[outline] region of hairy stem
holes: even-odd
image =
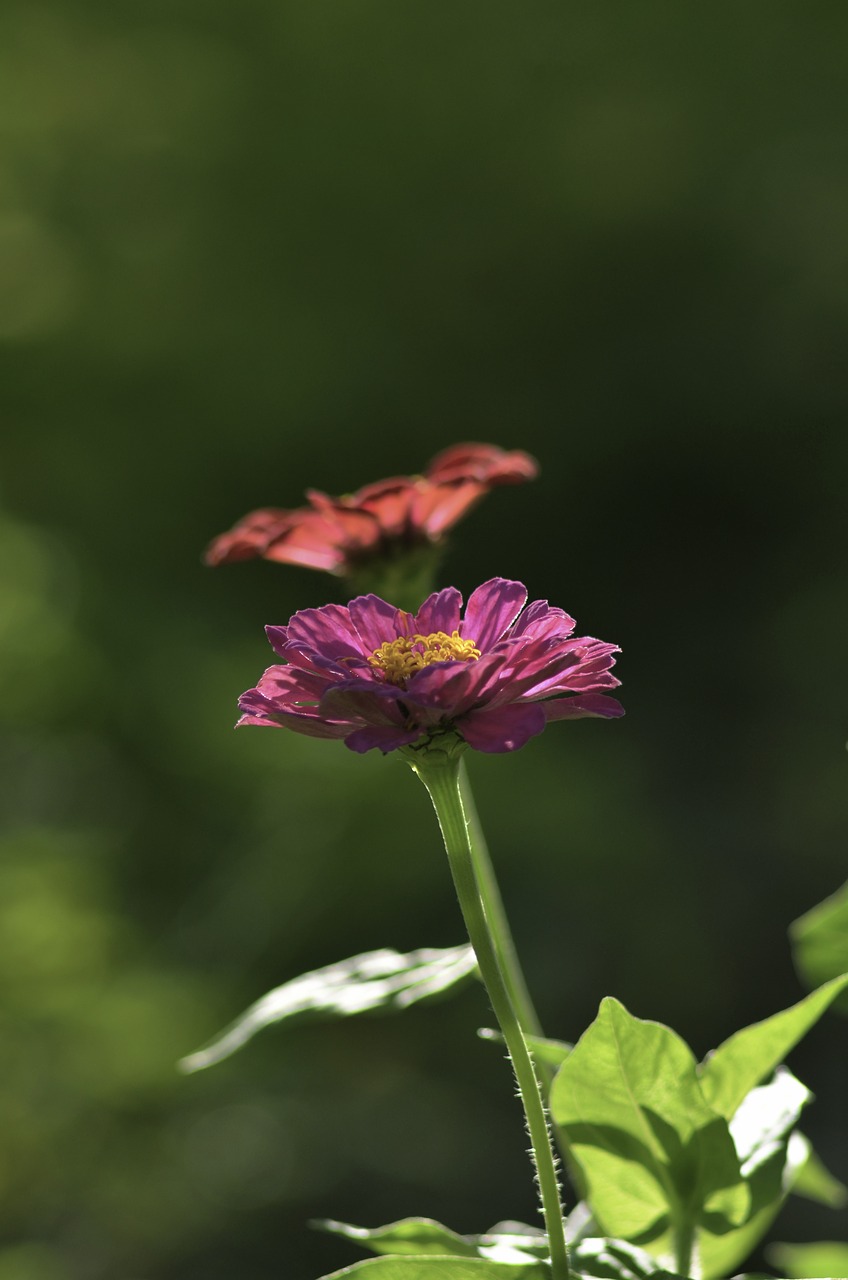
[[[555,1159],[539,1080],[499,961],[498,950],[493,940],[477,876],[468,819],[462,801],[458,755],[431,750],[416,756],[410,763],[428,790],[439,821],[460,905],[479,968],[512,1063],[525,1113],[549,1244],[553,1280],[568,1280],[571,1275],[567,1253]]]

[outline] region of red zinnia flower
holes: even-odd
[[[315,490],[307,491],[308,506],[292,510],[269,508],[251,512],[229,532],[216,538],[206,551],[206,562],[213,565],[257,557],[324,570],[350,577],[364,561],[397,556],[440,541],[447,530],[457,523],[493,486],[533,479],[539,470],[535,461],[523,451],[506,452],[495,446],[483,444],[461,444],[445,450],[434,458],[422,476],[393,478],[368,485],[350,495],[334,498]]]
[[[621,683],[610,672],[618,647],[591,637],[573,637],[574,621],[562,610],[537,600],[524,609],[527,593],[522,583],[495,578],[474,590],[463,614],[461,594],[452,586],[430,595],[414,616],[373,595],[357,597],[347,606],[332,605],[296,612],[287,627],[267,627],[269,640],[284,663],[268,668],[257,686],[240,697],[241,725],[283,726],[314,737],[342,738],[350,749],[361,753],[376,747],[384,753],[450,733],[482,752],[498,753],[515,750],[542,731],[549,720],[592,716],[608,718],[624,714],[617,700],[601,692]]]

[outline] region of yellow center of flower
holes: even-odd
[[[437,663],[449,661],[471,661],[479,659],[481,655],[473,640],[462,638],[456,630],[450,636],[441,631],[427,635],[415,634],[385,642],[367,659],[371,666],[382,671],[388,681],[403,686],[409,678],[424,667]]]

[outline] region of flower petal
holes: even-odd
[[[338,684],[329,688],[320,702],[320,714],[331,720],[339,720],[375,726],[405,725],[407,720],[400,705],[401,691],[395,687],[382,685],[375,682],[370,689],[364,687],[364,681],[347,687]]]
[[[376,747],[384,754],[415,741],[423,735],[420,727],[409,730],[398,727],[382,727],[371,726],[354,731],[345,738],[345,746],[358,753],[364,753]]]
[[[346,736],[352,727],[349,723],[332,722],[320,716],[313,710],[300,712],[287,710],[276,704],[272,699],[265,697],[257,688],[248,691],[240,697],[238,704],[242,714],[236,727],[251,725],[258,726],[285,727],[308,736],[324,738],[340,738]]]
[[[273,701],[278,705],[290,710],[298,710],[303,705],[315,704],[326,691],[328,687],[328,677],[322,673],[305,671],[290,665],[273,665],[265,671],[256,686],[259,693]]]
[[[337,660],[350,656],[361,657],[367,656],[363,649],[347,608],[333,603],[316,609],[305,609],[295,613],[289,623],[287,639],[288,643],[316,651],[326,658]]]
[[[371,594],[354,598],[348,607],[351,621],[356,629],[364,655],[370,655],[385,642],[394,640],[404,632],[402,619],[409,618],[402,611],[375,595]]]
[[[462,603],[462,594],[455,588],[449,587],[430,595],[415,615],[414,630],[418,633],[426,635],[441,631],[449,635],[459,628]]]
[[[541,704],[512,704],[504,707],[474,711],[457,722],[456,727],[466,742],[474,749],[489,753],[502,753],[519,749],[531,738],[542,732],[547,721]]]
[[[230,531],[215,538],[204,554],[205,563],[212,565],[243,560],[264,555],[269,542],[287,531],[299,513],[275,508],[268,508],[254,511],[245,516]]]
[[[466,607],[461,632],[464,637],[473,639],[479,649],[483,652],[491,648],[503,635],[517,617],[527,598],[526,588],[520,582],[498,578],[493,578],[480,586],[471,594]]]
[[[567,638],[574,631],[575,621],[564,610],[549,606],[547,601],[537,600],[528,605],[516,622],[511,633],[514,638],[523,635],[536,639],[555,638]]]
[[[403,697],[409,705],[439,710],[443,715],[457,716],[471,709],[475,704],[487,698],[488,690],[495,682],[503,667],[503,660],[498,654],[488,654],[473,662],[452,661],[441,663],[435,663],[416,672],[409,681]]]
[[[487,492],[487,486],[474,480],[461,480],[457,482],[433,484],[425,480],[421,484],[412,504],[411,519],[413,526],[421,530],[432,540],[438,539],[440,535],[460,520]]]
[[[625,714],[624,709],[616,699],[600,693],[589,693],[572,697],[557,698],[533,704],[542,710],[548,722],[556,720],[593,717],[604,718],[618,718]]]
[[[469,442],[449,447],[434,457],[428,465],[426,475],[432,479],[476,478],[488,484],[515,483],[535,478],[539,472],[538,464],[532,456],[520,450],[507,452],[495,445]]]
[[[394,479],[376,483],[359,490],[349,501],[361,509],[368,511],[376,519],[382,538],[399,538],[406,534],[410,524],[412,505],[414,501],[417,485],[411,478],[399,477]]]

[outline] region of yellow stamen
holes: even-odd
[[[383,672],[388,681],[403,686],[409,678],[424,667],[436,663],[451,661],[471,661],[479,659],[481,655],[473,640],[462,638],[455,629],[451,636],[441,631],[426,635],[416,634],[400,637],[393,641],[384,642],[367,660],[373,667]]]

